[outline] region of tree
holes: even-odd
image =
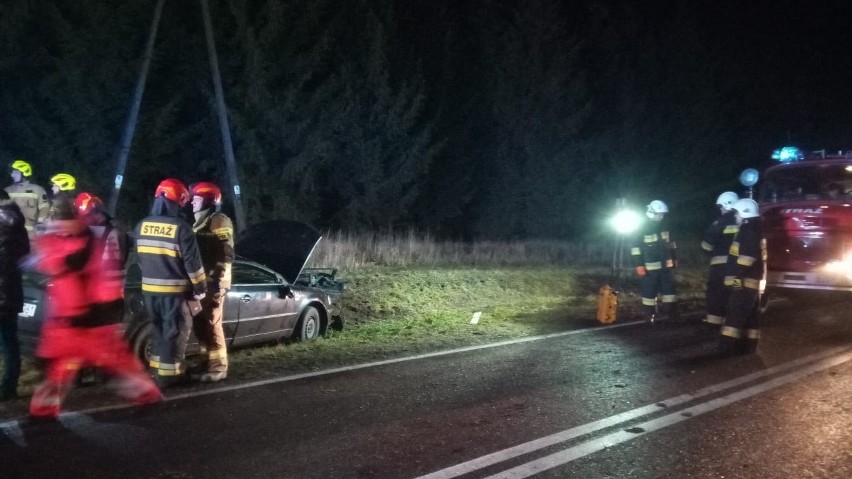
[[[571,19],[570,13],[555,0],[534,0],[514,3],[484,1],[482,7],[485,11],[480,29],[484,64],[489,66],[484,72],[483,85],[494,134],[492,143],[483,149],[481,201],[478,214],[478,231],[487,237],[565,237],[579,228],[572,212],[580,202],[576,192],[588,178],[586,166],[579,161],[578,153],[583,144],[578,134],[588,116],[589,102],[584,72],[579,61],[583,46],[573,26],[566,19]]]

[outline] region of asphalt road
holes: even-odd
[[[0,419],[0,477],[243,478],[480,478],[484,477],[599,478],[829,478],[852,477],[852,320],[849,302],[806,307],[780,303],[768,314],[758,354],[722,359],[715,355],[715,334],[699,324],[646,324],[624,323],[498,345],[299,377],[171,392],[166,403],[143,409],[109,406],[64,414],[59,423],[32,423],[14,418]],[[73,396],[68,410],[76,409]]]

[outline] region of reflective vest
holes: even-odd
[[[124,265],[123,240],[124,232],[111,225],[105,226],[91,226],[90,228],[96,240],[93,252],[94,257],[100,261],[100,274],[91,278],[89,289],[89,295],[93,303],[106,303],[123,299],[124,295],[125,270]]]

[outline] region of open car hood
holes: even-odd
[[[281,274],[288,283],[292,284],[296,282],[312,253],[321,238],[320,234],[310,226],[296,221],[284,220],[275,220],[252,225],[238,235],[235,244],[235,251],[237,255],[267,266]]]

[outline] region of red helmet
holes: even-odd
[[[181,207],[184,207],[190,199],[189,193],[186,187],[180,180],[169,178],[160,183],[154,193],[154,198],[163,196],[167,199],[176,203]]]
[[[95,211],[103,211],[104,205],[100,198],[87,192],[83,192],[78,194],[74,201],[74,206],[80,216],[85,216]]]
[[[220,188],[215,184],[208,182],[199,182],[190,185],[190,196],[198,196],[204,198],[204,206],[217,205],[221,203],[222,195]]]

